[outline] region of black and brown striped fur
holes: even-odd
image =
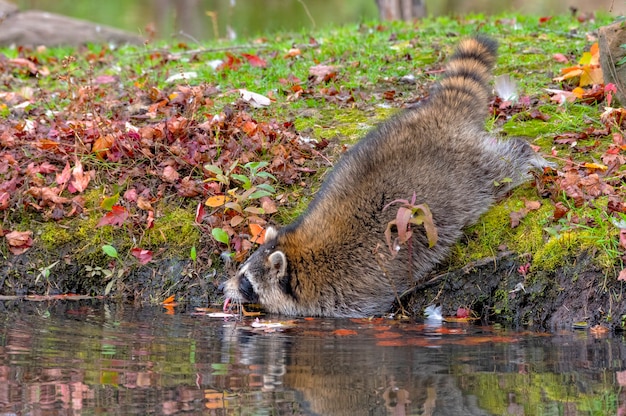
[[[501,141],[485,131],[484,123],[488,113],[491,73],[496,60],[496,43],[489,38],[478,36],[461,41],[446,67],[445,75],[432,90],[429,98],[417,107],[403,111],[375,128],[341,158],[306,211],[297,221],[279,230],[268,229],[265,243],[243,264],[235,276],[225,283],[225,296],[240,302],[257,302],[270,312],[292,315],[364,317],[387,312],[398,293],[403,293],[446,257],[451,246],[461,237],[463,228],[473,223],[499,198],[530,177],[529,170],[544,168],[548,163],[533,151],[526,141],[519,139]],[[417,204],[428,204],[438,232],[438,242],[430,249],[422,227],[414,227],[411,251],[403,245],[395,258],[389,254],[383,235],[388,223],[394,219],[397,208],[382,209],[396,199],[410,199],[415,192]]]

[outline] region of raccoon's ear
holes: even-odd
[[[282,278],[285,274],[287,265],[287,260],[285,254],[281,251],[277,250],[269,255],[268,259],[270,266],[270,274],[278,278]]]
[[[278,233],[277,229],[274,227],[270,226],[266,229],[265,234],[265,240],[266,242],[274,239],[277,237]]]

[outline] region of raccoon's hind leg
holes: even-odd
[[[512,139],[497,142],[497,146],[496,151],[499,155],[497,165],[492,166],[494,185],[496,198],[501,198],[512,189],[532,178],[531,172],[541,172],[546,167],[555,167],[555,164],[547,161],[538,153],[534,151],[530,145],[526,140],[519,138],[512,138]]]

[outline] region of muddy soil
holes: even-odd
[[[530,271],[524,275],[519,272],[519,267],[528,261],[512,252],[504,252],[493,258],[482,259],[457,270],[447,271],[443,265],[417,286],[416,290],[402,298],[403,309],[411,318],[422,319],[424,308],[435,303],[441,304],[444,316],[455,316],[458,307],[471,309],[483,323],[501,323],[508,326],[552,330],[584,324],[589,328],[600,324],[615,330],[621,329],[626,312],[626,304],[614,300],[623,298],[623,286],[613,279],[606,279],[603,271],[593,265],[592,256],[583,252],[566,266],[551,273]],[[108,298],[141,304],[158,302],[171,295],[176,295],[176,300],[187,308],[218,305],[223,301],[218,286],[229,272],[212,268],[204,268],[187,260],[172,259],[126,270],[120,276],[115,272],[112,278],[88,271],[84,266],[61,261],[51,271],[47,277],[41,273],[42,268],[53,263],[51,254],[33,251],[11,258],[0,266],[0,296],[5,299],[21,298],[31,294],[52,295],[73,293],[101,297],[110,286]],[[397,304],[390,311],[401,309]],[[70,257],[54,255],[56,259]]]

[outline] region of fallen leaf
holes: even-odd
[[[66,163],[65,167],[61,173],[56,175],[56,179],[57,184],[62,186],[66,184],[69,180],[71,176],[71,167],[68,161]]]
[[[226,196],[227,195],[215,195],[210,197],[206,200],[205,205],[214,208],[222,206],[228,201],[231,199]]]
[[[253,243],[258,243],[256,244],[262,245],[264,242],[265,233],[265,229],[261,226],[257,224],[249,224],[249,227],[251,235],[250,241]]]
[[[83,169],[82,164],[80,160],[76,160],[75,166],[72,171],[72,175],[73,179],[70,184],[76,192],[81,193],[86,189],[89,183],[91,178],[89,174],[84,172]],[[71,193],[73,189],[69,189]]]
[[[115,140],[113,136],[109,134],[110,135],[99,136],[94,142],[92,146],[92,152],[96,154],[99,159],[104,159],[106,152],[110,149],[113,144]]]
[[[5,235],[5,237],[9,246],[9,249],[13,255],[19,255],[23,253],[32,247],[33,243],[32,236],[32,231],[12,231]]]
[[[180,176],[178,172],[172,167],[170,166],[166,166],[163,171],[162,176],[161,174],[162,177],[166,182],[173,183],[177,182]]]
[[[137,258],[140,264],[144,265],[148,263],[152,260],[152,251],[144,249],[138,248],[135,248],[131,249],[131,255],[132,255],[136,258]]]
[[[267,62],[261,58],[256,55],[248,54],[246,53],[242,53],[242,56],[248,61],[251,66],[256,67],[264,68],[267,66]]]
[[[172,295],[170,296],[164,300],[163,300],[162,304],[169,304],[174,303],[175,299],[175,295]]]
[[[111,210],[111,211],[106,213],[101,219],[96,226],[99,227],[107,225],[118,226],[122,226],[124,222],[125,222],[129,215],[127,210],[123,207],[118,205],[114,205]]]

